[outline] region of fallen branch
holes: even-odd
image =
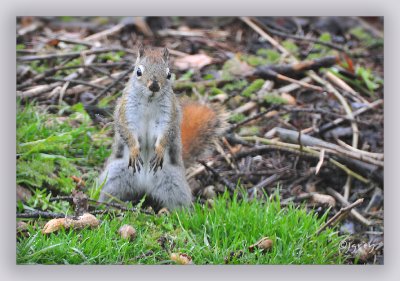
[[[96,49],[81,51],[65,53],[61,53],[47,54],[41,55],[23,56],[17,57],[17,61],[20,62],[26,62],[38,60],[46,60],[60,58],[75,58],[84,55],[99,54],[109,52],[117,52],[121,51],[126,52],[133,54],[136,54],[131,50],[127,49],[118,47],[111,47],[107,48],[104,48]]]
[[[333,189],[329,187],[327,189],[327,193],[334,197],[340,202],[342,206],[349,206],[350,204],[342,195]],[[373,224],[371,221],[367,219],[363,216],[356,210],[352,209],[350,212],[351,215],[357,220],[361,223],[366,226],[369,226]]]
[[[358,206],[362,203],[364,199],[360,198],[362,199],[359,199],[353,203],[347,206],[340,209],[338,213],[337,213],[330,219],[321,227],[320,227],[316,233],[316,235],[318,235],[324,230],[328,227],[331,226],[335,225],[345,218],[349,214],[352,209]]]
[[[268,132],[268,137],[270,138],[278,136],[281,140],[287,142],[297,144],[299,138],[302,145],[327,149],[326,151],[332,154],[334,154],[340,157],[348,157],[381,167],[385,166],[383,162],[378,160],[370,157],[362,153],[353,150],[349,150],[335,144],[327,142],[317,138],[307,135],[302,134],[299,136],[299,133],[295,131],[277,127]]]
[[[68,216],[65,214],[48,212],[36,210],[25,213],[17,213],[16,216],[18,218],[52,218],[50,219],[57,218],[64,218],[69,217],[67,218],[72,218],[72,216]]]

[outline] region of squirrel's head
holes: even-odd
[[[161,89],[170,88],[172,83],[170,81],[171,77],[171,73],[169,67],[169,53],[167,48],[161,49],[143,48],[143,46],[139,46],[138,55],[135,65],[133,76],[133,81],[135,85],[141,88],[143,92],[151,96],[161,92]]]

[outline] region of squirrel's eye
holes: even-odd
[[[138,77],[142,76],[142,70],[139,68],[138,68],[136,73]]]
[[[171,77],[171,73],[169,68],[167,67],[166,69],[167,79],[170,79]]]

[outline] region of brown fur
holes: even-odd
[[[221,135],[221,131],[224,127],[225,120],[223,111],[219,108],[192,102],[184,102],[182,107],[183,115],[181,127],[182,146],[183,160],[186,167],[189,167],[193,162],[197,160],[207,152],[207,147],[213,146],[213,141],[219,136]]]
[[[137,143],[134,137],[128,128],[128,123],[126,119],[126,97],[124,94],[121,98],[121,103],[118,109],[119,109],[118,114],[119,124],[122,124],[121,128],[122,128],[123,133],[127,135],[128,137],[128,146],[132,148],[136,148],[138,151]]]

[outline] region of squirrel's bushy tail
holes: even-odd
[[[182,140],[183,160],[186,168],[190,167],[194,162],[204,156],[214,144],[214,141],[221,136],[227,127],[226,118],[227,115],[224,110],[220,106],[208,104],[202,104],[198,102],[184,101],[182,104],[182,109],[183,117],[182,115],[181,134]]]

